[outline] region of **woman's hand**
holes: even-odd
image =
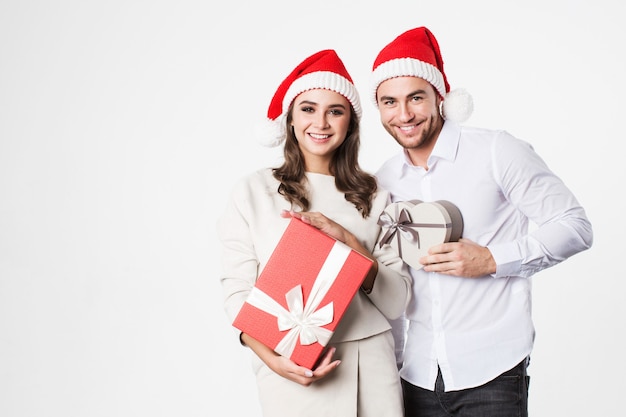
[[[310,370],[304,367],[298,365],[290,359],[279,354],[261,342],[245,333],[241,333],[241,339],[242,343],[252,349],[263,362],[273,371],[279,375],[289,380],[305,386],[308,386],[330,374],[340,364],[340,360],[331,361],[336,349],[333,347],[329,348],[324,354],[318,365],[314,370]]]
[[[338,367],[341,362],[340,360],[332,360],[332,357],[335,352],[335,348],[331,347],[323,356],[319,364],[313,371],[306,368],[299,366],[288,358],[280,355],[274,356],[273,359],[266,363],[273,371],[285,378],[304,386],[308,386],[322,379],[330,374]]]
[[[346,243],[350,239],[351,234],[339,224],[331,220],[319,212],[298,212],[283,210],[280,215],[285,218],[293,217],[301,220],[305,223],[310,224],[328,235],[341,242]]]
[[[376,276],[378,273],[378,263],[370,251],[364,247],[356,237],[342,226],[318,212],[298,212],[283,210],[280,215],[285,218],[293,217],[313,226],[330,236],[339,241],[372,260],[372,267],[362,283],[362,289],[369,294],[372,290]]]

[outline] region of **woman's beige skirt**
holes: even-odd
[[[333,359],[341,359],[341,364],[327,377],[306,387],[286,379],[276,374],[253,354],[254,369],[256,373],[259,396],[264,417],[403,417],[402,393],[394,351],[394,343],[391,331],[386,332],[362,340],[343,342],[333,344],[337,349]]]

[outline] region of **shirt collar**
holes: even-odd
[[[456,157],[460,139],[461,129],[457,123],[450,121],[445,121],[432,152],[428,159],[428,165],[432,166],[435,160],[440,159],[454,161]],[[411,161],[405,148],[403,151],[403,159],[404,163],[402,169],[403,174],[412,169],[417,168],[411,164]]]
[[[443,159],[451,161],[454,161],[456,157],[459,144],[461,130],[459,125],[457,123],[450,121],[445,121],[434,148],[429,159],[429,165],[433,158]]]

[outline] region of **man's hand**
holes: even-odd
[[[457,242],[449,242],[434,246],[429,249],[427,256],[422,257],[419,261],[424,267],[424,271],[429,272],[434,272],[461,277],[473,278],[488,275],[496,272],[496,264],[488,248],[479,245],[474,242],[467,239],[462,238]]]

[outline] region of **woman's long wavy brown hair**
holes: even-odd
[[[350,122],[346,139],[336,150],[331,161],[330,172],[335,178],[335,184],[338,190],[344,193],[346,200],[352,203],[361,213],[364,218],[370,215],[372,200],[377,189],[377,182],[374,176],[364,171],[360,167],[358,159],[360,144],[360,132],[359,123],[353,108],[351,107]],[[305,166],[304,157],[300,149],[291,125],[293,109],[293,103],[289,109],[286,119],[286,138],[284,146],[284,163],[279,167],[273,169],[273,175],[280,183],[277,191],[293,205],[299,205],[304,212],[310,209],[310,203],[306,187]]]

